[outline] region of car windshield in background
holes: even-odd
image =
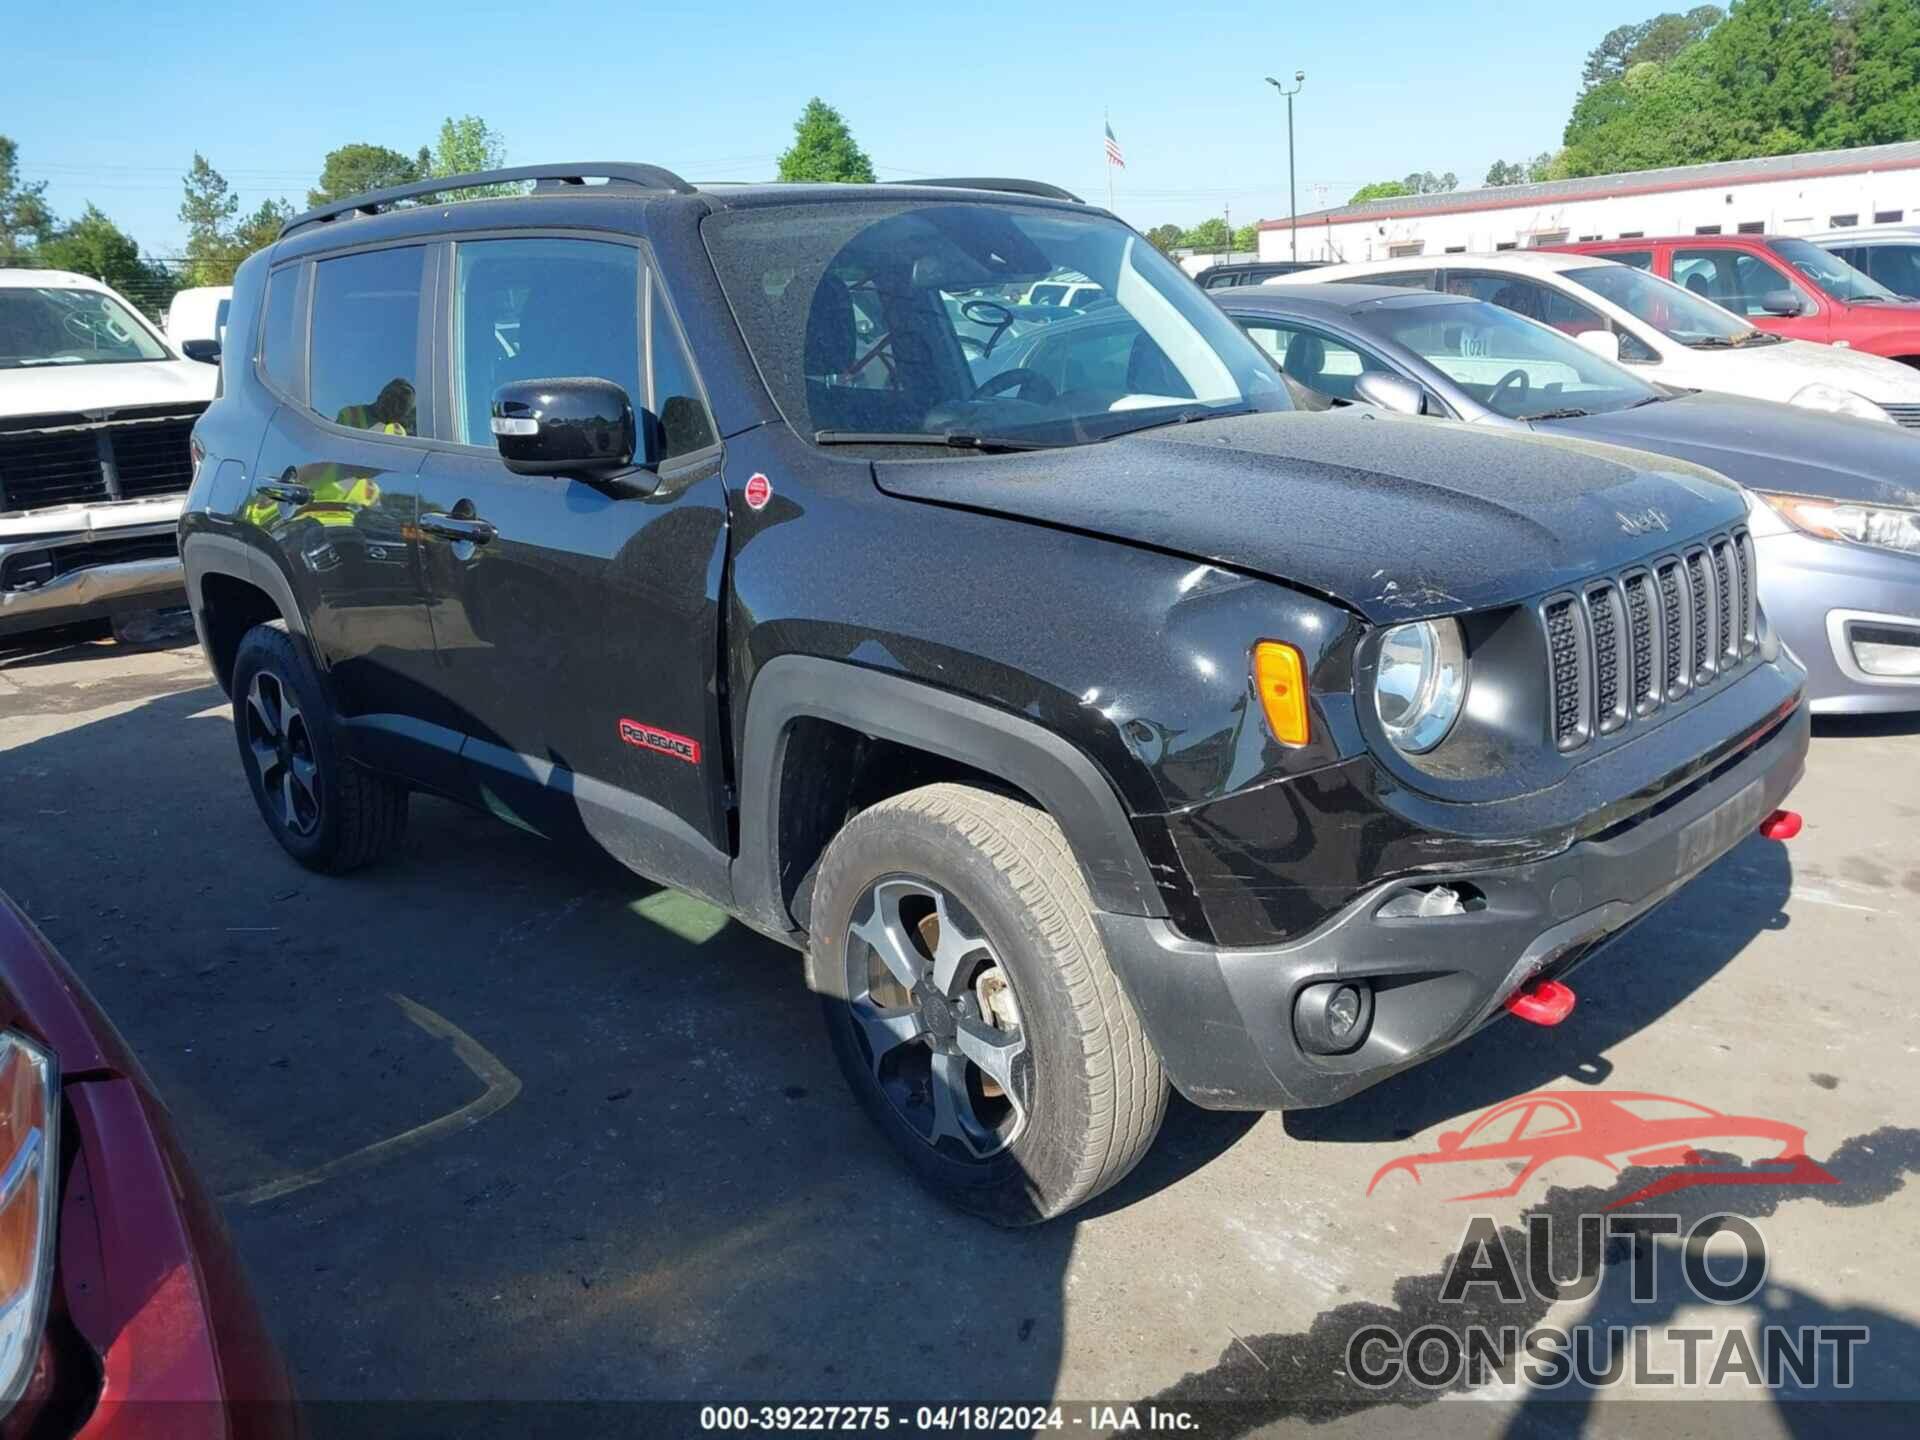
[[[112,296],[92,289],[56,287],[0,287],[0,369],[166,360],[167,350]]]
[[[1487,302],[1410,305],[1397,301],[1359,307],[1353,318],[1363,329],[1415,352],[1481,405],[1510,418],[1529,420],[1572,411],[1595,414],[1620,410],[1661,398],[1658,391],[1556,331]]]
[[[1671,283],[1625,265],[1603,264],[1561,272],[1563,278],[1608,300],[1679,343],[1696,348],[1719,348],[1766,340],[1762,332],[1726,310]]]
[[[1133,232],[1108,219],[1049,208],[957,202],[878,201],[860,204],[755,206],[720,212],[703,223],[703,234],[740,327],[787,421],[809,439],[939,444],[964,436],[1045,445],[1083,444],[1147,426],[1234,412],[1291,409],[1286,388],[1258,350],[1173,264]]]
[[[1806,240],[1787,238],[1770,241],[1772,250],[1831,296],[1846,302],[1899,303],[1901,297],[1832,253]]]

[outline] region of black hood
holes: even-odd
[[[1920,434],[1893,424],[1833,415],[1776,402],[1701,392],[1606,414],[1538,423],[1541,431],[1636,447],[1710,467],[1744,486],[1841,500],[1920,507]]]
[[[1706,469],[1605,445],[1356,410],[1322,413],[1276,412],[1168,427],[1097,444],[972,460],[884,461],[874,465],[880,488],[894,495],[1017,517],[1137,543],[1292,582],[1344,602],[1382,624],[1516,602],[1654,554],[1668,544],[1736,523],[1746,514],[1741,492]]]

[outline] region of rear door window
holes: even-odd
[[[324,419],[346,427],[403,437],[420,434],[418,398],[421,382],[421,319],[425,248],[409,246],[324,259],[315,266],[309,371],[310,407]]]

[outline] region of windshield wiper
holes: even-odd
[[[820,430],[814,434],[814,443],[824,446],[847,445],[912,446],[961,449],[985,452],[1001,452],[1039,450],[1059,447],[1048,442],[957,432],[869,432],[834,430]]]
[[[1565,407],[1522,417],[1528,421],[1536,421],[1586,417],[1594,413],[1586,409],[1575,407]]]
[[[1627,405],[1626,409],[1640,408],[1647,405],[1672,400],[1675,396],[1656,393]],[[1696,391],[1688,393],[1699,393]]]
[[[1140,433],[1151,429],[1191,423],[1204,420],[1245,416],[1257,413],[1252,407],[1212,408],[1204,406],[1195,406],[1185,408],[1174,414],[1161,417],[1136,426],[1126,427],[1112,432],[1105,438],[1116,438],[1120,436]]]
[[[1734,348],[1738,342],[1734,338],[1715,336],[1704,336],[1695,339],[1682,341],[1688,348],[1701,349],[1711,349]]]

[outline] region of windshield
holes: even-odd
[[[1836,255],[1806,240],[1788,238],[1770,241],[1772,250],[1834,298],[1849,302],[1897,302],[1900,297]]]
[[[116,298],[105,292],[82,288],[44,287],[0,287],[0,368],[16,368],[168,360],[168,353]]]
[[[1510,418],[1529,420],[1570,410],[1593,413],[1617,411],[1661,397],[1652,387],[1557,331],[1488,302],[1407,304],[1397,300],[1359,307],[1353,319],[1365,329],[1418,354],[1479,404]]]
[[[1606,299],[1677,342],[1690,346],[1740,344],[1763,333],[1720,307],[1662,279],[1625,265],[1606,264],[1562,272],[1563,278]]]
[[[1044,445],[1087,443],[1152,424],[1247,409],[1291,409],[1283,382],[1254,346],[1171,262],[1133,232],[1107,217],[1031,206],[893,200],[829,205],[808,203],[735,209],[709,217],[702,230],[730,305],[783,416],[805,438],[991,436]]]

